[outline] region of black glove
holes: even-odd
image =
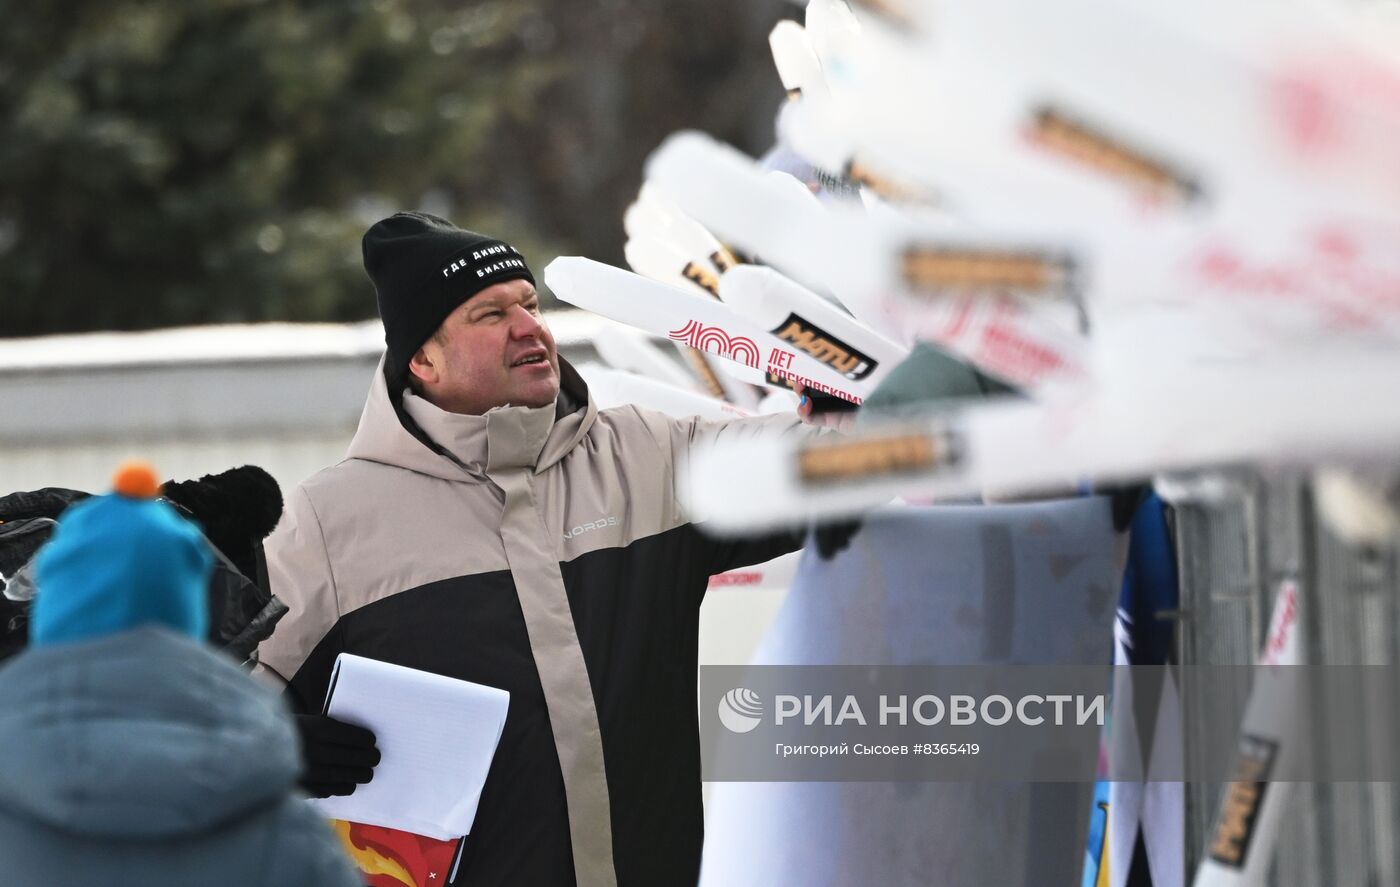
[[[808,389],[803,392],[812,402],[812,415],[835,412],[840,413],[857,411],[860,406],[837,396]]]
[[[1137,484],[1107,488],[1103,492],[1109,495],[1114,529],[1120,533],[1128,530],[1138,509],[1147,498],[1152,488],[1148,485]]]
[[[863,525],[861,519],[851,519],[844,521],[818,524],[814,526],[813,533],[816,549],[821,560],[828,561],[848,547],[851,539]]]
[[[295,715],[295,721],[300,738],[304,768],[299,784],[313,797],[341,796],[352,794],[357,785],[371,782],[374,768],[380,762],[380,754],[375,745],[375,736],[370,730],[323,715]]]

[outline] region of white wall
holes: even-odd
[[[130,334],[111,333],[0,341],[0,493],[54,486],[93,491],[106,489],[114,468],[127,458],[145,458],[166,478],[184,480],[250,463],[266,469],[286,492],[309,475],[341,459],[356,428],[367,388],[382,351],[382,329],[376,321],[347,325],[270,325],[199,328]],[[713,588],[702,611],[700,658],[705,663],[746,663],[781,602],[782,591],[750,588]],[[592,343],[599,329],[612,323],[580,311],[551,312],[550,321],[562,354],[575,364],[598,359]]]

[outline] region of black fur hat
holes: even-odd
[[[246,465],[219,473],[183,482],[168,481],[161,487],[164,497],[185,509],[200,525],[209,541],[232,561],[245,576],[256,578],[256,550],[280,519],[283,501],[278,483],[264,470],[256,466]]]

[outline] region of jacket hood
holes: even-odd
[[[446,480],[482,483],[495,469],[530,466],[537,473],[558,462],[584,438],[596,418],[596,407],[582,378],[564,358],[560,356],[560,394],[554,405],[536,408],[515,406],[497,407],[480,416],[447,413],[418,398],[389,394],[382,360],[376,371],[359,425],[346,457],[391,465]]]
[[[199,643],[161,628],[145,627],[88,642],[30,649],[0,668],[0,747],[6,759],[0,770],[0,809],[68,832],[97,837],[165,838],[207,830],[286,796],[300,772],[296,735],[278,697]]]

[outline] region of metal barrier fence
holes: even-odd
[[[1341,543],[1318,519],[1308,484],[1303,477],[1238,475],[1179,478],[1158,485],[1173,507],[1181,580],[1180,611],[1161,616],[1178,620],[1177,657],[1182,664],[1244,664],[1256,661],[1279,585],[1292,578],[1300,583],[1302,645],[1307,662],[1329,664],[1383,664],[1400,662],[1400,587],[1395,550],[1359,552]],[[1393,783],[1304,783],[1293,793],[1275,852],[1270,887],[1389,887],[1400,884],[1400,794]],[[1221,784],[1195,782],[1186,787],[1187,872],[1194,872],[1211,831],[1220,799]],[[1200,754],[1201,718],[1192,708],[1193,688],[1183,686],[1183,718],[1187,755]],[[1250,687],[1233,687],[1243,711]],[[1375,725],[1359,723],[1355,729],[1364,732]]]

